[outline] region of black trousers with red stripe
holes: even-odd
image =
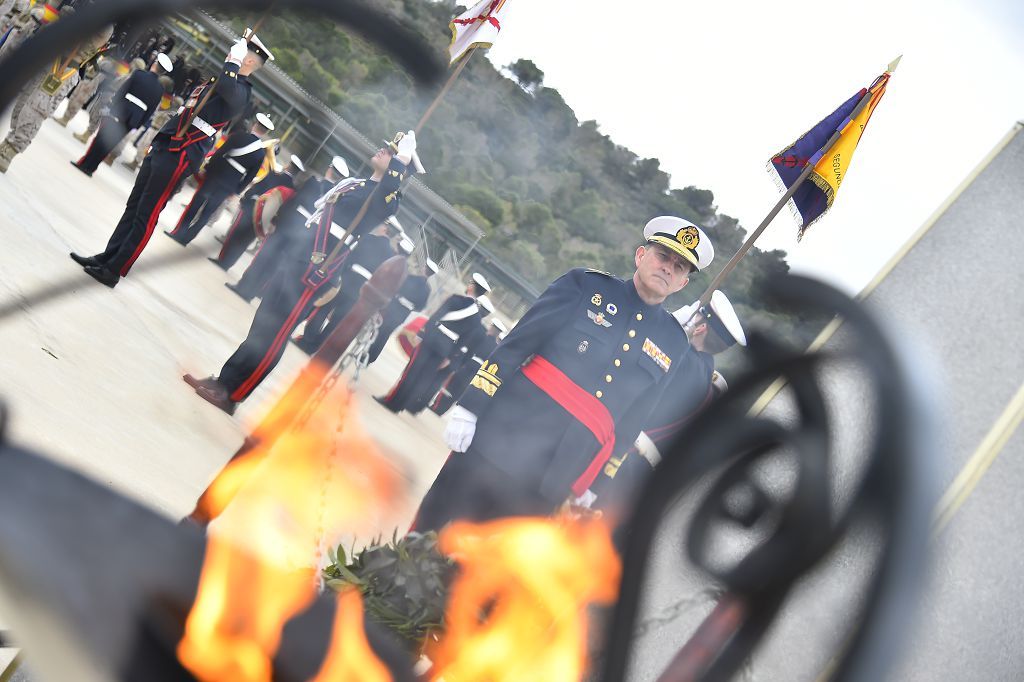
[[[300,280],[309,263],[289,262],[279,267],[269,284],[268,289],[258,308],[246,339],[225,363],[218,377],[218,383],[227,390],[231,399],[237,402],[245,399],[274,368],[281,358],[290,336],[296,327],[309,313],[320,290],[324,288],[324,282],[316,287],[308,287]]]
[[[316,310],[309,318],[300,344],[302,348],[314,353],[351,310],[358,300],[359,292],[347,292],[341,291],[332,301]]]
[[[256,234],[253,219],[254,202],[243,200],[236,216],[225,238],[221,249],[217,257],[218,263],[226,270],[232,267],[256,238]]]
[[[187,151],[171,152],[165,149],[159,150],[155,149],[145,158],[127,202],[124,213],[109,239],[105,250],[94,257],[106,268],[125,276],[146,246],[156,226],[161,212],[170,198],[180,187],[182,182],[194,172]]]
[[[93,174],[99,165],[124,137],[128,132],[124,124],[115,118],[108,116],[103,116],[92,141],[85,153],[75,164],[83,170]]]
[[[190,202],[184,210],[175,228],[171,233],[174,238],[184,244],[190,243],[199,233],[228,197],[234,193],[232,188],[217,182],[211,182],[204,180],[197,189]]]
[[[422,398],[424,392],[434,385],[434,393],[442,380],[438,381],[439,367],[445,356],[424,347],[422,340],[416,347],[402,375],[399,380],[384,399],[385,405],[390,409],[395,412],[418,407],[417,412],[429,401],[430,396]]]

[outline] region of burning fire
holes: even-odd
[[[363,626],[363,607],[361,594],[356,589],[349,589],[339,595],[333,630],[332,642],[328,656],[318,674],[311,682],[390,682],[392,678],[388,670],[379,660],[373,652],[366,638]]]
[[[272,674],[272,662],[285,623],[315,600],[320,540],[336,541],[343,530],[353,531],[355,522],[382,509],[397,491],[397,476],[358,427],[349,394],[328,395],[302,428],[290,428],[310,392],[292,390],[264,423],[260,438],[263,444],[230,464],[211,486],[202,500],[210,517],[218,517],[211,529],[197,597],[186,623],[185,635],[178,647],[179,660],[202,681],[270,682]],[[338,637],[347,652],[362,633],[362,619],[352,614],[362,608],[357,596],[339,604]],[[367,658],[382,667],[367,647]],[[359,623],[359,635],[352,632],[354,621]]]
[[[606,525],[596,519],[575,521],[529,518],[516,518],[481,524],[455,523],[441,533],[441,550],[457,559],[461,571],[449,595],[446,634],[427,654],[435,662],[433,679],[449,682],[513,680],[579,680],[586,668],[587,622],[586,607],[590,604],[610,604],[616,597],[621,567]]]

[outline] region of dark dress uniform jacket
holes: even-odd
[[[452,295],[442,303],[441,307],[431,316],[420,331],[421,343],[434,354],[450,359],[460,357],[462,353],[461,348],[475,342],[477,334],[482,333],[481,321],[481,311],[474,298],[464,295]]]
[[[159,77],[153,72],[141,70],[136,70],[122,85],[111,99],[108,109],[108,115],[123,125],[126,130],[134,129],[142,125],[152,114],[159,104],[164,93],[164,89],[159,82]]]
[[[382,312],[382,322],[376,338],[370,347],[368,356],[371,363],[376,360],[393,331],[406,321],[410,313],[422,310],[426,305],[431,293],[431,289],[426,277],[422,275],[409,274],[401,286],[396,296],[388,304]]]
[[[331,221],[343,230],[347,230],[366,200],[373,192],[373,197],[365,214],[352,234],[355,238],[368,232],[396,213],[398,208],[400,198],[399,187],[408,172],[406,166],[393,157],[390,163],[379,183],[370,179],[359,180],[342,194],[333,205],[331,213]]]
[[[615,451],[633,442],[674,378],[690,345],[679,323],[659,305],[647,305],[639,297],[632,282],[595,271],[576,269],[554,281],[490,356],[460,400],[461,405],[478,416],[476,432],[466,455],[483,457],[520,484],[537,491],[554,505],[563,501],[593,467],[601,446],[590,430],[522,373],[520,367],[537,354],[555,366],[582,390],[597,398],[605,406],[614,424]]]
[[[166,149],[172,152],[186,150],[191,167],[196,170],[212,147],[216,133],[244,111],[249,101],[252,87],[246,77],[238,75],[239,65],[225,61],[221,74],[212,85],[208,82],[196,87],[186,101],[182,111],[170,119],[155,137],[153,143],[154,149]],[[212,87],[213,91],[190,124],[186,125],[192,112],[205,98],[207,90]]]
[[[251,132],[245,131],[232,134],[221,147],[217,149],[207,163],[206,170],[206,182],[228,189],[233,193],[240,193],[254,179],[266,157],[266,151],[262,140]]]

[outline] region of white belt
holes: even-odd
[[[212,138],[216,134],[216,130],[204,120],[197,116],[192,119],[192,124],[207,136]]]
[[[239,163],[233,159],[225,157],[225,160],[236,170],[244,175],[246,171],[244,167]]]
[[[451,330],[445,326],[439,324],[437,327],[438,331],[439,331],[453,341],[458,341],[459,335]]]
[[[372,277],[372,273],[362,266],[358,264],[353,264],[350,269],[354,273],[359,275],[364,278],[368,280]]]
[[[467,318],[479,311],[479,306],[475,303],[474,303],[463,309],[449,312],[441,318],[441,321],[455,321]]]
[[[230,151],[226,153],[226,156],[233,157],[243,156],[263,148],[263,143],[260,139],[247,145]]]
[[[135,96],[130,93],[125,93],[125,99],[145,111],[148,107],[141,99]]]
[[[472,360],[476,362],[482,366],[487,361],[477,356],[472,356]]]
[[[331,224],[330,233],[334,236],[340,240],[345,233],[344,229],[336,223],[332,222]],[[351,243],[352,239],[351,235],[347,236],[344,242],[347,245]]]
[[[415,308],[413,302],[406,298],[401,296],[400,295],[397,299],[398,303],[412,312]]]

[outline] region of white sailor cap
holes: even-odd
[[[409,239],[406,237],[400,240],[398,245],[401,250],[407,255],[411,255],[415,249],[415,244]]]
[[[261,56],[266,61],[274,61],[274,56],[273,55],[266,46],[251,29],[246,29],[245,35],[247,35],[247,45],[249,50]]]
[[[729,299],[722,291],[717,290],[712,293],[710,302],[706,305],[698,308],[699,300],[672,313],[679,323],[685,326],[686,322],[693,316],[695,311],[700,313],[704,317],[710,331],[714,333],[725,343],[727,347],[737,343],[742,346],[746,346],[746,339],[744,331],[737,315]]]
[[[507,326],[499,319],[496,318],[491,320],[491,324],[502,334],[507,334],[508,330]]]
[[[682,256],[699,271],[709,267],[714,257],[714,250],[710,240],[701,228],[690,222],[674,216],[659,216],[649,221],[644,229],[644,237],[648,243],[657,243],[665,246]]]
[[[173,72],[173,64],[170,58],[166,54],[161,52],[157,55],[156,60],[162,69],[166,72]]]
[[[491,288],[486,279],[479,273],[474,272],[472,275],[472,281],[484,292],[490,292]]]
[[[396,217],[392,215],[388,217],[385,221],[386,224],[404,236],[405,236],[404,230],[401,224]]]
[[[713,388],[717,393],[719,395],[726,393],[728,390],[728,383],[722,374],[716,370],[712,373],[711,382]]]
[[[426,266],[429,271],[433,274],[439,273],[439,267],[436,262],[428,258],[426,261]]]
[[[478,305],[489,314],[493,313],[495,309],[494,305],[486,295],[482,295],[476,298]]]
[[[305,167],[303,161],[298,156],[293,154],[290,158],[289,163],[293,165],[300,171],[305,171]]]
[[[331,162],[331,166],[343,177],[349,177],[349,169],[345,159],[340,156],[334,156]]]
[[[275,127],[273,123],[268,114],[260,112],[255,115],[256,122],[258,123],[269,131],[273,131]]]

